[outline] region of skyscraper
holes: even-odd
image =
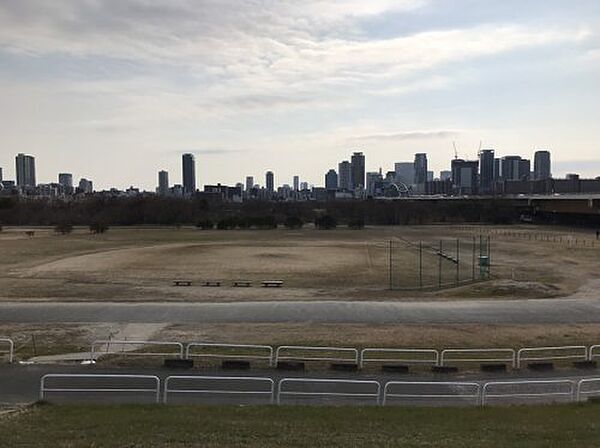
[[[414,167],[414,163],[410,162],[399,162],[395,164],[395,181],[400,182],[406,185],[406,186],[410,186],[414,184],[414,174],[415,170]]]
[[[328,190],[337,190],[338,186],[338,176],[337,172],[333,169],[331,169],[326,173],[325,178],[325,188]]]
[[[73,187],[73,177],[71,173],[59,173],[58,178],[58,183],[63,187],[66,189],[72,189]]]
[[[415,153],[414,168],[414,183],[417,185],[421,185],[426,183],[427,179],[428,164],[427,163],[427,153]]]
[[[34,157],[20,153],[16,157],[16,162],[17,186],[22,187],[36,187],[35,161]]]
[[[342,161],[338,166],[338,175],[339,189],[344,190],[353,190],[352,173],[352,167],[349,161]]]
[[[480,152],[480,158],[479,162],[480,168],[480,193],[486,195],[493,194],[494,177],[494,173],[495,151],[492,149],[485,149]]]
[[[250,191],[254,186],[254,180],[253,176],[247,176],[246,179],[245,184],[245,188],[246,192],[250,192]]]
[[[168,172],[163,170],[161,170],[158,174],[158,183],[157,194],[161,196],[165,196],[168,195],[169,189],[169,179]]]
[[[78,190],[82,193],[92,193],[93,191],[93,182],[84,178],[82,178],[81,180],[80,178]]]
[[[185,195],[193,195],[196,191],[195,159],[193,154],[188,153],[182,155],[182,167],[183,187]]]
[[[453,189],[456,193],[461,195],[468,194],[477,194],[477,178],[479,161],[468,161],[461,159],[453,159],[451,163]]]
[[[3,176],[2,167],[0,167],[0,182],[4,181],[3,180]]]
[[[294,177],[293,175],[293,187],[294,191],[298,191],[299,189],[299,176],[295,175]]]
[[[519,180],[521,156],[503,156],[500,162],[500,174],[501,178],[505,181],[512,180]]]
[[[551,159],[550,152],[546,150],[540,150],[535,152],[534,157],[534,180],[545,180],[551,178]]]
[[[273,193],[274,191],[274,173],[271,171],[267,171],[266,174],[266,188],[269,193]]]
[[[352,174],[351,181],[352,189],[361,188],[365,188],[365,157],[362,152],[354,152],[351,158],[351,168]]]

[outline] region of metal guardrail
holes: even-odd
[[[424,364],[437,365],[439,362],[439,351],[432,349],[405,349],[383,348],[365,348],[360,353],[360,368],[363,368],[365,362],[379,363],[390,362],[412,364]],[[384,357],[389,354],[406,355],[411,357]],[[367,357],[371,354],[374,355],[379,355],[379,357],[371,358]],[[423,357],[414,357],[419,355]]]
[[[214,343],[199,343],[193,342],[188,344],[185,350],[185,358],[188,359],[193,357],[204,358],[232,359],[255,360],[267,360],[272,367],[273,364],[273,350],[272,346],[262,345],[236,344]],[[267,352],[262,355],[243,353],[225,354],[227,353],[193,353],[193,348],[195,347],[202,349],[223,349],[228,351],[233,349],[243,351],[250,351],[254,352],[259,351]]]
[[[449,363],[488,363],[492,362],[509,363],[513,368],[516,367],[516,351],[513,349],[501,349],[446,349],[441,352],[440,365],[443,366]],[[465,357],[457,357],[452,355],[476,355],[478,354],[485,355],[482,357],[473,356]],[[494,354],[501,356],[489,356]]]
[[[530,399],[550,397],[567,397],[569,402],[575,400],[575,392],[576,386],[574,381],[568,380],[524,380],[520,381],[490,382],[484,384],[482,389],[481,404],[485,405],[489,399],[514,398],[519,398]],[[568,392],[549,392],[545,391],[539,392],[534,392],[530,390],[537,386],[554,386],[558,387],[563,386],[568,386]],[[527,387],[530,391],[521,392],[513,392],[509,391],[505,393],[500,392],[495,394],[490,393],[490,389],[495,387],[498,388],[522,388]]]
[[[596,358],[600,358],[600,349],[600,345],[593,345],[589,347],[589,355],[588,360],[592,361]],[[595,353],[597,350],[599,353]]]
[[[337,347],[325,347],[303,346],[279,346],[276,351],[274,363],[276,364],[280,361],[284,360],[303,361],[317,361],[340,362],[353,362],[358,364],[359,360],[359,352],[357,348]],[[302,356],[302,352],[320,352],[323,356]],[[301,354],[294,356],[295,355],[282,356],[281,352],[301,352]],[[346,354],[351,356],[339,357],[335,357],[327,356],[328,353],[336,353],[342,355]]]
[[[378,381],[370,380],[355,380],[333,379],[290,378],[284,378],[279,381],[277,392],[277,405],[281,404],[282,398],[287,397],[313,398],[317,397],[346,398],[361,398],[374,400],[375,404],[379,405],[381,389],[381,385]],[[361,386],[374,387],[375,391],[370,393],[360,392],[337,392],[324,390],[318,391],[309,391],[285,390],[285,386],[290,384],[309,385],[321,385],[325,384],[329,385],[350,386]]]
[[[153,393],[155,396],[155,402],[160,403],[160,381],[159,377],[152,375],[109,374],[45,374],[40,381],[40,400],[44,399],[47,393]],[[114,379],[129,380],[145,380],[152,381],[156,386],[152,388],[121,388],[102,387],[83,388],[79,387],[71,388],[66,387],[58,388],[54,388],[46,387],[47,380],[57,378],[79,379],[100,380],[98,381]]]
[[[586,346],[562,346],[558,347],[531,347],[521,348],[517,353],[517,368],[520,368],[523,361],[530,361],[573,360],[588,360],[588,350]],[[541,356],[535,356],[536,353]]]
[[[180,358],[184,358],[184,346],[181,342],[161,341],[109,340],[97,340],[92,343],[90,349],[90,359],[95,360],[97,357],[109,355],[156,357],[172,356],[176,356]],[[127,345],[134,346],[138,346],[142,347],[147,346],[154,346],[175,347],[178,349],[174,352],[139,352],[128,350],[127,352],[125,349]],[[118,346],[122,347],[120,351],[110,351],[110,345]],[[103,346],[107,346],[105,351],[99,351],[96,349]]]
[[[238,377],[216,376],[170,376],[165,379],[164,390],[164,404],[168,403],[169,394],[176,395],[174,394],[227,395],[248,396],[246,395],[261,396],[268,395],[270,404],[274,402],[275,383],[273,379],[264,377]],[[216,389],[212,388],[192,389],[187,388],[183,389],[169,388],[171,384],[178,381],[195,382],[221,382],[225,382],[232,383],[242,381],[253,383],[265,384],[269,388],[265,390],[257,390],[253,389],[247,390],[238,389],[234,390],[228,389]]]
[[[582,396],[588,396],[592,395],[596,396],[600,396],[600,378],[588,378],[580,380],[577,384],[576,402],[582,401]],[[583,390],[587,384],[596,384],[597,388],[593,389]]]
[[[0,356],[4,354],[8,354],[8,359],[9,363],[12,363],[14,359],[14,342],[12,339],[6,338],[0,338],[0,343],[9,345],[8,346],[8,350],[6,351],[0,351]]]
[[[391,398],[410,399],[435,399],[439,400],[454,399],[459,399],[474,400],[476,405],[480,403],[480,384],[473,382],[446,382],[390,381],[385,384],[382,405],[386,405],[387,401]],[[389,390],[397,386],[418,386],[420,387],[427,386],[431,388],[468,388],[472,389],[471,393],[441,393],[435,393],[431,392],[427,393],[395,393]]]

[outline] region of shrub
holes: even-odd
[[[208,219],[207,219],[199,221],[196,225],[196,227],[201,229],[204,230],[209,230],[214,228],[214,224],[212,220]]]
[[[70,223],[60,223],[55,226],[55,232],[63,235],[70,234],[73,230],[73,225]]]
[[[364,229],[365,225],[365,222],[363,218],[357,218],[348,222],[348,227],[351,229],[357,230]]]
[[[337,226],[337,221],[333,216],[329,215],[324,215],[317,217],[315,220],[315,227],[320,230],[326,230],[335,229]]]
[[[89,228],[91,233],[95,234],[99,234],[103,233],[107,231],[109,227],[106,223],[99,221],[95,221],[90,224]]]
[[[299,229],[303,227],[304,223],[302,219],[300,217],[296,216],[288,216],[284,222],[284,226],[289,229]]]

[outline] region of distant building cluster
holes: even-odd
[[[257,183],[254,176],[246,176],[245,182],[230,186],[220,184],[206,185],[200,191],[196,185],[196,161],[193,154],[183,153],[181,163],[181,184],[170,184],[168,171],[158,171],[158,185],[154,194],[142,191],[132,186],[124,191],[113,189],[95,193],[113,196],[131,196],[155,194],[162,197],[188,198],[193,197],[215,201],[240,202],[252,200],[303,201],[345,200],[377,198],[395,198],[417,196],[486,196],[600,193],[600,177],[595,179],[580,179],[577,174],[569,174],[563,179],[552,178],[551,153],[547,150],[539,150],[534,153],[533,162],[518,155],[497,156],[495,149],[482,149],[475,160],[467,160],[456,157],[451,160],[449,169],[440,171],[438,177],[430,170],[426,153],[415,153],[413,161],[397,161],[391,171],[366,171],[365,155],[361,152],[354,152],[348,160],[340,161],[336,169],[332,168],[325,173],[323,186],[313,186],[301,180],[299,175],[293,176],[291,185],[287,184],[277,186],[275,173],[269,169],[264,176],[264,186]],[[16,180],[4,180],[2,168],[0,168],[0,195],[16,195],[57,198],[85,196],[94,193],[93,182],[82,177],[76,185],[72,173],[59,173],[57,183],[36,183],[35,157],[19,153],[15,159]]]

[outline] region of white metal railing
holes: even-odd
[[[9,363],[12,363],[14,359],[14,342],[12,339],[6,338],[0,338],[0,344],[4,344],[8,345],[8,350],[6,350],[0,351],[0,356],[6,354],[8,355],[8,359]]]
[[[396,399],[415,400],[432,399],[445,401],[449,399],[458,400],[467,400],[479,405],[480,397],[480,384],[473,382],[447,382],[391,381],[385,384],[382,405],[386,404],[390,398]],[[401,386],[407,388],[418,386],[420,389],[425,388],[429,390],[412,393],[394,393],[392,388]],[[437,389],[442,388],[444,392],[438,393],[428,389]],[[450,388],[450,393],[446,392]],[[466,394],[463,389],[467,389]]]
[[[594,396],[600,396],[600,378],[588,378],[580,380],[577,384],[577,392],[576,397],[577,401],[582,401],[582,398],[593,395]],[[583,389],[588,385],[596,385],[596,388]]]
[[[317,361],[340,362],[353,362],[358,364],[359,358],[359,352],[357,348],[339,347],[325,347],[303,346],[279,346],[276,351],[274,363],[276,364],[280,361],[288,360],[299,361]],[[282,355],[282,351],[284,353],[291,353],[286,356]],[[331,354],[337,354],[337,356],[327,356]],[[314,356],[307,353],[316,353]]]
[[[47,393],[143,393],[150,393],[154,394],[156,404],[160,402],[160,380],[157,376],[151,375],[110,374],[45,374],[40,381],[40,400],[44,399]],[[151,381],[155,386],[151,388],[143,387],[102,387],[98,384],[92,384],[93,387],[86,388],[82,387],[47,387],[46,382],[52,379],[89,380],[95,383],[102,383],[106,380],[123,380],[127,381],[131,380],[138,381]]]
[[[163,341],[146,341],[124,340],[97,340],[91,343],[90,352],[90,359],[95,360],[101,356],[110,355],[154,357],[175,356],[179,358],[184,358],[184,348],[183,344],[179,342]],[[156,352],[136,351],[128,349],[138,347],[142,348],[147,346],[158,347],[174,347],[177,351],[165,352]],[[111,350],[111,345],[122,348],[119,350]]]
[[[204,358],[233,359],[254,360],[265,360],[269,362],[269,365],[273,366],[273,350],[272,346],[262,345],[236,344],[214,343],[200,343],[192,342],[187,345],[185,352],[186,360],[193,357]],[[224,352],[198,353],[193,353],[194,348],[202,349],[217,350],[221,349]],[[263,354],[255,354],[258,352],[263,352]]]
[[[523,361],[550,361],[554,360],[558,361],[563,360],[580,360],[584,361],[588,359],[588,352],[586,346],[562,346],[558,347],[531,347],[521,348],[517,353],[517,368],[521,367]]]
[[[441,366],[448,365],[448,363],[490,363],[494,362],[511,364],[512,368],[516,367],[516,353],[515,349],[502,348],[498,349],[446,349],[441,352],[440,363]]]
[[[589,347],[589,355],[588,359],[591,361],[592,361],[596,358],[600,358],[600,349],[600,345],[593,345]],[[598,351],[599,353],[595,353]]]
[[[274,399],[275,383],[273,379],[264,377],[237,377],[215,376],[170,376],[165,379],[164,392],[164,403],[168,403],[169,394],[174,395],[178,394],[197,395],[213,395],[222,396],[227,395],[246,396],[250,395],[255,396],[268,396],[269,403],[273,403]],[[210,387],[210,382],[231,385],[236,383],[243,382],[267,386],[267,387],[259,390],[242,388],[234,389],[223,389],[223,385],[218,388],[214,388]],[[178,381],[191,382],[199,382],[205,386],[202,388],[184,388],[186,389],[170,388],[172,384]]]
[[[364,348],[360,354],[360,367],[362,368],[366,362],[374,363],[393,362],[411,364],[424,364],[437,365],[439,362],[439,351],[432,349],[405,349],[383,348]],[[398,355],[394,357],[388,355]]]
[[[563,380],[532,380],[488,382],[483,385],[482,391],[481,404],[485,405],[489,399],[513,399],[517,398],[522,399],[533,399],[559,397],[565,398],[569,401],[575,400],[575,382],[571,380]],[[557,391],[555,390],[567,385],[567,391]],[[494,388],[501,389],[497,392],[493,393]],[[549,385],[550,391],[546,390]]]
[[[354,398],[372,400],[378,405],[380,400],[381,386],[378,381],[368,380],[321,379],[301,378],[284,378],[279,381],[277,392],[277,405],[281,404],[282,398],[288,397],[307,398],[320,398],[324,397],[331,398]],[[361,388],[373,388],[374,390],[369,392],[359,391],[329,391],[318,387],[322,385],[334,385],[342,387]],[[303,386],[315,386],[320,389],[318,391],[312,390],[286,390],[284,386],[293,384]]]

